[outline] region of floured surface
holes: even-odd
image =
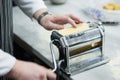
[[[116,80],[120,80],[120,57],[118,57],[113,59],[107,64],[113,73],[113,77],[114,76]]]

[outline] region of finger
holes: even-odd
[[[47,73],[48,80],[56,80],[56,74],[51,71],[53,70],[48,70]]]
[[[49,28],[50,27],[52,29],[54,29],[59,30],[64,28],[64,26],[59,24],[57,24],[50,22]]]
[[[78,26],[76,25],[75,21],[70,18],[68,18],[68,22],[74,27]]]
[[[68,15],[72,18],[70,19],[72,19],[77,23],[82,23],[84,21],[82,21],[77,17],[71,14]]]

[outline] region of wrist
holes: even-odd
[[[49,15],[48,11],[43,12],[40,16],[39,14],[39,17],[37,19],[38,23],[41,25],[42,25],[41,21],[45,16]]]
[[[37,11],[34,15],[34,17],[40,25],[42,25],[41,22],[41,21],[45,16],[50,15],[47,9],[41,9]]]
[[[6,76],[7,77],[12,79],[16,79],[17,75],[18,76],[17,72],[19,64],[20,61],[18,60],[16,60],[16,62],[14,66],[11,70]]]
[[[42,13],[47,11],[47,9],[45,8],[43,9],[41,9],[35,12],[33,16],[36,20],[38,19],[39,15],[43,14]]]

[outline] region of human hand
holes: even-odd
[[[78,18],[75,16],[71,14],[59,15],[53,15],[55,14],[51,15],[49,14],[45,16],[41,19],[41,22],[40,22],[43,27],[48,30],[56,29],[57,30],[62,29],[65,27],[62,25],[69,23],[74,27],[76,27],[76,24],[82,23],[82,21]]]
[[[56,80],[56,75],[50,70],[46,69],[46,68],[34,63],[30,62],[26,62],[17,60],[15,65],[11,71],[7,74],[7,77],[17,80]]]

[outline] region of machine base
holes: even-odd
[[[85,60],[76,64],[74,64],[70,66],[71,75],[73,75],[77,74],[81,72],[87,71],[88,70],[102,65],[105,64],[110,61],[110,59],[106,57],[97,57],[93,58],[90,59],[86,60]]]

